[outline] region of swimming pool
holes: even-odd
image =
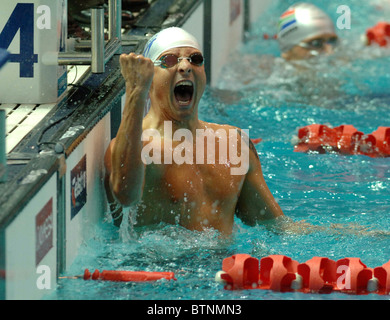
[[[384,11],[378,11],[377,6],[380,2],[343,1],[350,6],[355,21],[349,33],[340,32],[340,36],[345,39],[334,56],[303,64],[305,70],[299,73],[289,65],[271,56],[279,55],[275,40],[262,40],[262,34],[274,34],[273,17],[278,16],[284,8],[274,6],[262,17],[250,36],[250,40],[236,51],[222,73],[217,89],[208,88],[200,106],[200,116],[203,120],[231,124],[250,130],[251,137],[264,139],[257,146],[266,181],[285,214],[296,221],[305,220],[315,225],[328,226],[341,223],[349,229],[355,227],[357,232],[353,234],[320,231],[305,235],[273,233],[263,226],[249,227],[236,220],[235,231],[230,239],[221,238],[217,232],[209,230],[202,233],[171,225],[162,225],[152,228],[133,229],[126,241],[108,219],[97,225],[95,236],[80,247],[78,256],[66,275],[81,275],[85,269],[173,271],[178,281],[161,280],[154,283],[119,283],[61,279],[57,289],[48,299],[178,300],[201,299],[389,299],[375,294],[356,296],[335,293],[329,294],[280,293],[260,290],[228,291],[214,281],[215,273],[221,269],[223,259],[237,253],[247,253],[259,259],[272,254],[284,254],[302,263],[317,255],[337,260],[346,257],[358,257],[369,267],[381,266],[390,259],[390,237],[385,235],[361,235],[358,228],[365,227],[374,230],[390,231],[390,210],[389,197],[390,172],[389,159],[341,155],[336,153],[314,154],[294,153],[293,148],[298,128],[313,123],[322,123],[334,126],[349,124],[366,133],[376,130],[378,126],[390,126],[390,121],[387,116],[390,108],[390,76],[384,72],[390,63],[390,49],[362,48],[356,42],[364,30],[376,23]],[[334,13],[338,1],[330,1],[328,9]],[[321,0],[312,2],[323,7]]]

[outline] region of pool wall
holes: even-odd
[[[93,236],[96,223],[103,219],[107,208],[103,187],[103,161],[104,153],[112,137],[116,135],[122,113],[124,97],[124,84],[119,67],[119,51],[106,65],[106,71],[101,74],[94,74],[88,71],[45,118],[12,150],[7,155],[7,181],[0,184],[0,299],[40,299],[56,288],[58,276],[69,268],[77,255],[78,249],[83,242]],[[123,35],[122,52],[141,52],[147,38],[145,34],[152,33],[170,25],[180,26],[194,34],[203,45],[208,79],[211,87],[217,82],[220,71],[234,48],[243,41],[245,32],[271,2],[254,0],[225,0],[189,1],[179,16],[168,15],[168,9],[178,1],[156,0],[138,22],[136,27]],[[37,146],[42,141],[49,142],[48,147],[40,152]]]

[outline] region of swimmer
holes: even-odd
[[[108,199],[112,203],[116,203],[123,207],[137,207],[137,226],[146,226],[162,222],[180,225],[191,230],[203,230],[207,228],[214,228],[224,234],[232,233],[235,213],[245,224],[252,225],[271,220],[284,215],[265,182],[257,152],[250,139],[243,139],[244,133],[238,128],[231,126],[205,122],[198,119],[198,105],[206,86],[206,77],[202,52],[200,46],[194,37],[182,29],[174,27],[163,30],[150,39],[146,45],[143,55],[129,54],[121,54],[120,59],[121,71],[125,80],[126,96],[122,120],[116,137],[111,141],[105,156],[106,179],[105,183]],[[193,140],[189,147],[193,147],[193,161],[181,163],[165,161],[173,156],[171,151],[183,143],[166,134],[165,127],[168,122],[173,133],[184,129],[196,136],[197,130],[210,130],[228,138],[227,144],[230,148],[234,146],[244,154],[247,148],[247,170],[239,174],[232,174],[232,169],[238,167],[230,153],[226,161],[222,161],[217,156],[214,164],[208,164],[206,151],[203,158],[198,159],[199,151],[207,149],[205,143],[204,148],[199,147],[197,138]],[[147,164],[142,155],[145,148],[155,145],[159,147],[153,151],[152,157],[161,156],[162,163],[154,162]],[[215,154],[222,153],[222,142],[217,135],[213,139],[215,143]],[[147,131],[157,133],[152,140],[143,141],[143,135]],[[119,226],[121,218],[119,209],[113,216]],[[144,118],[144,108],[148,109]]]
[[[334,47],[338,44],[338,39],[333,22],[327,14],[312,4],[304,3],[299,3],[292,6],[285,12],[281,15],[278,25],[278,32],[277,36],[281,52],[281,56],[286,60],[301,60],[322,54],[332,54]]]

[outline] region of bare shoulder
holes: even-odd
[[[235,137],[237,138],[237,142],[240,147],[242,142],[248,147],[257,160],[259,160],[258,154],[256,149],[252,141],[250,140],[248,131],[232,125],[224,124],[211,123],[202,121],[200,121],[201,127],[205,129],[210,129],[216,132],[219,130],[225,130],[228,137],[230,132],[236,133]]]
[[[200,124],[203,129],[211,129],[215,131],[220,130],[225,130],[229,132],[229,130],[235,130],[239,133],[241,133],[242,129],[238,128],[238,127],[226,124],[221,124],[199,121]]]
[[[204,122],[201,122],[204,128],[209,128],[213,130],[213,131],[224,130],[228,133],[232,132],[237,133],[237,139],[240,143],[240,141],[244,141],[251,149],[255,149],[255,148],[253,144],[249,138],[249,133],[247,130],[243,130],[243,129],[232,125],[224,124],[220,124]]]

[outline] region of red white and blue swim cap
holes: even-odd
[[[201,47],[195,37],[186,31],[180,28],[176,27],[169,27],[171,28],[164,29],[153,36],[147,43],[144,49],[143,56],[149,58],[154,62],[157,60],[162,53],[170,49],[180,47],[190,47],[195,48],[201,51]]]
[[[281,51],[285,52],[306,39],[328,33],[335,33],[335,28],[333,23],[329,16],[323,11],[314,5],[307,3],[299,3],[292,6],[285,12],[280,17],[278,25],[278,40]]]

